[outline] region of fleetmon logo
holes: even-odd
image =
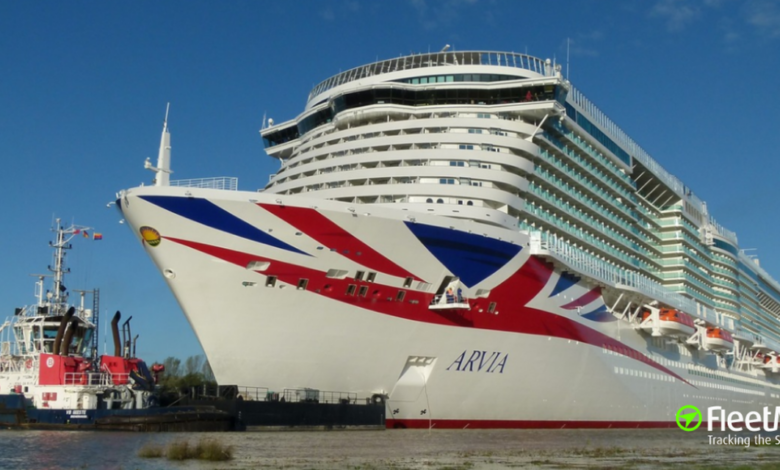
[[[676,421],[678,425],[683,431],[689,432],[697,430],[702,422],[702,413],[697,407],[688,405],[690,406],[684,406],[679,409],[676,414]]]

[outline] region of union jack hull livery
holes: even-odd
[[[155,185],[120,191],[117,205],[174,293],[206,353],[219,383],[321,391],[345,391],[386,404],[389,427],[672,427],[679,407],[721,405],[743,413],[778,403],[777,321],[772,312],[780,306],[777,282],[738,252],[735,235],[715,223],[700,200],[636,147],[621,132],[566,81],[552,63],[523,55],[481,52],[441,52],[369,64],[330,78],[313,89],[306,110],[294,120],[262,129],[268,153],[283,165],[263,192],[240,192],[232,179],[168,181],[170,142],[165,126],[156,171]],[[651,181],[661,188],[662,200],[645,189]]]

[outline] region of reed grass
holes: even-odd
[[[138,456],[142,458],[161,458],[164,454],[164,449],[162,446],[155,444],[147,444],[142,447],[139,451]]]
[[[179,461],[193,459],[211,461],[225,461],[233,459],[233,447],[222,443],[213,439],[202,439],[191,445],[188,441],[175,441],[170,443],[164,448],[158,445],[152,444],[146,445],[139,450],[138,456],[142,458],[159,458],[164,456],[169,460]]]

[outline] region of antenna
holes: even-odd
[[[567,38],[567,46],[566,67],[566,79],[570,81],[570,72],[569,68],[570,60],[570,38]]]
[[[157,166],[152,166],[148,158],[146,160],[144,164],[144,168],[155,172],[154,182],[155,186],[169,186],[169,175],[173,173],[170,169],[171,152],[170,135],[167,125],[170,103],[167,103],[163,128],[158,155]]]

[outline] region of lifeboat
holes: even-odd
[[[733,349],[733,339],[730,333],[725,329],[714,327],[707,327],[704,335],[702,341],[704,348],[710,350],[717,352],[729,351]]]
[[[780,372],[780,356],[776,355],[778,354],[774,352],[772,354],[768,354],[764,355],[761,361],[761,366],[767,373],[769,372],[776,373]]]
[[[657,330],[662,336],[679,337],[688,338],[696,332],[696,328],[693,319],[688,314],[669,308],[661,308],[659,313],[657,325],[654,325],[652,320],[648,321],[651,316],[651,312],[647,311],[643,312],[642,319],[642,329],[652,332]]]

